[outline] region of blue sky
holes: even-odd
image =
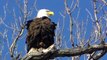
[[[60,27],[62,27],[61,24],[62,24],[62,20],[63,20],[61,15],[59,14],[62,13],[63,15],[65,7],[64,6],[64,0],[37,0],[36,8],[39,10],[40,9],[46,8],[47,9],[54,11],[55,15],[51,17],[52,21],[54,21],[56,23],[60,21]],[[6,13],[6,19],[3,21],[8,25],[6,26],[11,26],[12,23],[15,23],[15,21],[12,15],[14,13],[12,12],[14,9],[16,16],[16,18],[19,18],[20,16],[22,17],[23,15],[21,14],[16,2],[14,1],[16,0],[10,0],[12,1],[6,0],[0,0],[0,17],[4,17],[5,16],[4,11],[4,5],[5,7],[7,2],[7,8],[5,8],[7,12]],[[83,22],[81,21],[86,22],[88,12],[87,14],[86,9],[88,9],[92,14],[93,17],[93,6],[91,0],[81,0],[79,3],[79,7],[81,8],[74,10],[76,11],[72,13],[72,15],[75,19],[76,18],[78,11],[79,10],[80,10],[80,14],[79,15],[78,20],[74,20],[79,22],[81,23]],[[25,51],[25,36],[26,38],[25,34],[22,39],[19,40],[17,44],[18,48],[18,50],[17,48],[18,52],[22,53],[22,57],[26,52]],[[64,24],[65,22],[64,32],[61,34],[65,35],[62,37],[66,37],[63,39],[65,40],[69,40],[69,19],[67,14],[65,20]],[[3,44],[2,42],[4,49],[3,47],[2,58],[0,59],[4,59],[5,56],[7,58],[5,59],[10,59],[8,48],[7,43],[6,45],[7,41],[5,40],[3,40]],[[9,38],[9,44],[13,43],[12,42],[12,37],[11,39],[12,35],[12,29],[9,28],[1,24],[0,27],[0,32],[4,32],[5,30],[3,29],[7,28],[7,32],[8,30],[7,34]],[[33,7],[33,11],[32,15],[28,17],[28,20],[34,18],[36,16],[37,12]],[[92,22],[90,19],[88,22],[87,31],[91,31],[90,30],[92,27]],[[31,9],[32,7],[32,6],[35,0],[29,0],[28,5],[28,11],[30,7]],[[67,0],[68,6],[70,6],[71,2],[71,0]],[[19,1],[22,6],[23,9],[23,0],[19,0]],[[107,55],[103,57],[102,60],[106,60],[107,59]],[[68,43],[68,47],[71,47],[71,45],[69,41]],[[87,32],[87,35],[91,34],[89,33],[91,32]],[[26,34],[26,29],[24,33]],[[0,39],[2,40],[2,36]],[[63,42],[64,43],[66,41],[63,41]],[[63,58],[62,60],[64,60]]]

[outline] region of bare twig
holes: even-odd
[[[102,32],[101,31],[101,27],[98,20],[97,13],[98,15],[97,8],[96,4],[97,0],[93,0],[94,12],[95,24],[96,22],[97,29],[95,29],[96,34],[96,38],[100,37]],[[102,43],[102,40],[101,41]]]
[[[34,9],[36,13],[38,10],[36,6],[37,2],[37,0],[35,0],[34,3],[28,12],[28,15],[31,16],[33,11]]]
[[[103,0],[102,1],[107,7],[107,1]]]
[[[80,0],[76,0],[76,3],[71,7],[73,7],[71,13],[74,11],[76,11],[74,10],[78,7],[79,1]]]
[[[72,15],[70,9],[67,4],[67,1],[65,0],[64,1],[66,11],[69,16],[70,20],[70,38],[72,46],[73,48],[74,46],[74,42],[72,33],[73,33],[72,29],[73,31],[73,22]]]

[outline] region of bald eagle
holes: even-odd
[[[27,47],[27,51],[28,53],[31,48],[36,48],[37,49],[42,48],[46,49],[47,48],[53,44],[54,44],[54,38],[55,34],[54,31],[56,28],[55,29],[56,25],[54,22],[53,23],[49,17],[55,14],[51,11],[47,9],[42,9],[38,11],[37,16],[36,18],[31,20],[27,21],[27,24],[26,24],[28,32],[26,40]]]

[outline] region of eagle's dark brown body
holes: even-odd
[[[27,47],[27,51],[29,51],[32,47],[35,48],[47,48],[51,45],[54,44],[54,34],[55,36],[54,32],[56,24],[53,22],[51,22],[51,20],[49,18],[45,17],[41,18],[37,18],[33,20],[28,21],[26,25],[27,27],[28,32],[26,40]]]

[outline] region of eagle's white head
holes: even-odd
[[[47,9],[40,9],[37,14],[37,18],[48,17],[52,16],[53,14],[54,16],[54,12],[51,11]]]

